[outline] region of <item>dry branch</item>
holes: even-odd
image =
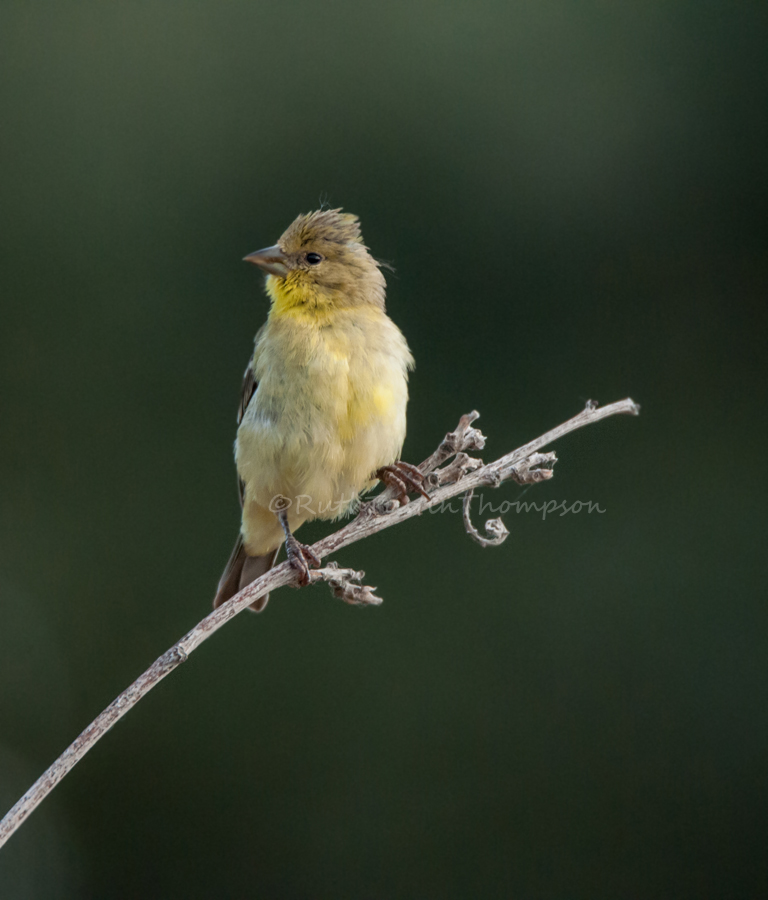
[[[600,408],[591,400],[581,413],[529,443],[487,465],[470,454],[485,447],[485,436],[472,426],[480,414],[473,412],[462,417],[455,431],[448,433],[434,453],[419,466],[431,495],[429,499],[419,497],[401,507],[389,488],[372,500],[362,505],[356,518],[344,527],[313,545],[312,550],[320,558],[443,503],[464,493],[464,523],[469,534],[483,546],[496,546],[506,539],[508,532],[499,518],[485,523],[487,538],[482,537],[470,522],[469,511],[473,490],[482,486],[497,487],[510,478],[520,484],[532,484],[552,478],[555,454],[538,452],[561,436],[615,414],[639,414],[639,407],[630,398]],[[158,659],[93,721],[35,783],[0,822],[0,848],[27,817],[100,738],[150,690],[180,664],[210,635],[264,594],[296,582],[294,571],[286,561],[259,578],[206,617]],[[355,605],[376,605],[381,603],[373,588],[360,584],[364,573],[330,564],[311,573],[311,582],[326,581],[335,597]]]

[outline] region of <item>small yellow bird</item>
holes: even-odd
[[[244,374],[235,451],[242,511],[241,532],[217,589],[215,608],[272,567],[282,542],[302,584],[309,582],[309,567],[320,563],[310,549],[298,542],[292,533],[308,519],[335,519],[352,509],[359,495],[380,480],[394,487],[402,503],[410,490],[426,495],[419,470],[398,460],[406,432],[407,376],[415,363],[404,337],[385,312],[385,281],[380,266],[363,243],[358,218],[337,208],[298,216],[275,245],[244,257],[267,273],[266,288],[272,304],[265,324],[256,335],[254,354]],[[268,594],[250,606],[259,612],[267,603]]]

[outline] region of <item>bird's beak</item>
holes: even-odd
[[[246,261],[257,265],[267,273],[280,277],[284,277],[289,273],[288,260],[281,248],[276,245],[253,252],[242,258]]]

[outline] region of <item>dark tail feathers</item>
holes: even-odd
[[[274,564],[280,547],[265,555],[257,557],[250,557],[245,552],[241,534],[238,539],[218,585],[217,592],[213,603],[214,609],[218,607],[256,579],[270,570]],[[266,594],[255,601],[249,608],[256,613],[262,611],[268,602],[270,594]]]

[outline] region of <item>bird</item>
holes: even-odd
[[[266,292],[271,302],[266,322],[256,334],[253,354],[245,370],[238,413],[235,455],[241,510],[241,530],[216,591],[214,609],[271,568],[283,543],[300,586],[310,582],[310,569],[321,564],[314,552],[293,534],[306,520],[334,520],[354,510],[361,494],[381,481],[393,488],[401,504],[408,502],[409,491],[427,496],[419,469],[399,459],[405,437],[409,374],[415,363],[404,335],[386,313],[383,269],[364,243],[358,217],[341,209],[323,209],[297,216],[275,244],[243,257],[266,273]],[[249,608],[259,613],[267,604],[268,594],[257,599]]]

